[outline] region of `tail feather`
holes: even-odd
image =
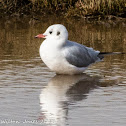
[[[102,59],[105,57],[103,56],[110,55],[123,54],[126,54],[126,53],[122,52],[100,52],[98,55],[99,58]]]
[[[102,56],[107,55],[121,54],[126,54],[122,52],[100,52],[99,55],[104,55]]]

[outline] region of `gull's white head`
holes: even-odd
[[[58,41],[66,41],[68,38],[68,32],[65,26],[64,26],[60,24],[56,24],[49,26],[46,31],[42,34],[40,34],[34,37],[39,38],[44,38],[53,40]]]

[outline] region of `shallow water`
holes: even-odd
[[[68,76],[62,75],[55,75],[55,73],[50,71],[41,60],[39,56],[39,47],[43,39],[35,39],[34,36],[45,31],[48,26],[55,23],[60,23],[64,24],[67,28],[69,32],[69,39],[83,44],[87,46],[92,47],[97,50],[110,52],[114,51],[119,52],[126,52],[126,31],[125,27],[121,24],[111,25],[107,22],[100,25],[93,22],[86,23],[82,20],[67,20],[54,17],[52,18],[44,18],[39,21],[26,19],[18,20],[1,20],[0,23],[0,93],[0,123],[2,126],[7,125],[18,126],[50,125],[63,126],[67,125],[74,126],[102,126],[107,126],[105,125],[114,126],[125,126],[126,122],[126,55],[118,55],[106,56],[103,61],[93,65],[88,69],[81,75]]]

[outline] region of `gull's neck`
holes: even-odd
[[[64,47],[68,40],[64,39],[55,39],[47,38],[45,41],[46,44],[48,44],[48,46],[57,47],[55,48],[60,48]]]

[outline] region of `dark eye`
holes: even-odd
[[[52,31],[49,31],[50,34],[52,34]]]
[[[57,35],[60,35],[60,32],[58,30]]]

